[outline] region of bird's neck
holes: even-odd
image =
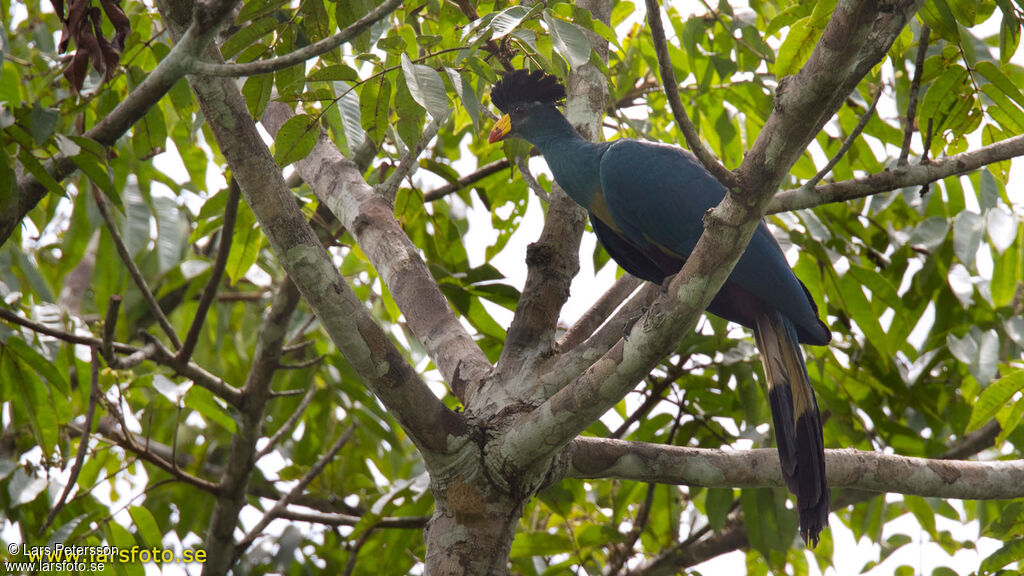
[[[605,145],[593,143],[583,138],[564,117],[558,115],[559,122],[552,122],[543,132],[530,140],[544,156],[555,179],[571,198],[585,207],[590,205],[593,194],[599,189],[599,161]]]

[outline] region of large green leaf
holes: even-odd
[[[450,110],[446,91],[440,75],[433,69],[427,66],[412,63],[404,52],[401,56],[402,62],[402,68],[409,91],[414,99],[435,118],[440,119],[447,117]]]

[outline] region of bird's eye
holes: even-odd
[[[512,113],[517,114],[524,112],[525,108],[522,104],[517,104],[512,107]]]

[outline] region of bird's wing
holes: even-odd
[[[725,195],[725,188],[705,170],[692,155],[676,147],[633,140],[623,140],[610,145],[601,158],[600,181],[607,209],[618,232],[645,253],[659,251],[683,261],[690,255],[703,231],[703,218],[706,212],[717,205]],[[830,337],[827,328],[818,320],[816,308],[803,286],[792,272],[785,257],[771,233],[762,222],[729,279],[790,318],[801,330],[802,339],[811,343],[826,343]]]
[[[600,243],[616,262],[626,271],[639,278],[660,284],[668,274],[649,258],[635,245],[595,214],[591,213],[590,218],[594,230]]]

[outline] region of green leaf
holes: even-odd
[[[359,95],[359,108],[362,125],[375,143],[380,143],[389,126],[391,99],[391,82],[382,77],[374,81],[363,85]]]
[[[999,41],[1000,62],[1005,65],[1009,63],[1016,52],[1020,43],[1021,31],[1021,21],[1013,15],[1012,11],[1008,13],[1004,11],[1001,23]]]
[[[82,145],[88,142],[97,144],[89,139],[79,137],[71,137],[72,141],[79,146],[79,152],[70,158],[76,165],[105,195],[119,210],[123,210],[123,203],[108,171],[105,152],[98,156],[90,146]]]
[[[47,141],[53,134],[56,127],[59,116],[59,111],[51,108],[43,108],[37,100],[33,106],[30,116],[30,131],[33,139],[37,145],[41,145]]]
[[[357,94],[352,90],[346,82],[336,82],[334,91],[339,94],[338,105],[341,123],[348,146],[348,153],[350,154],[365,142],[366,134],[361,123],[360,100]]]
[[[197,386],[192,386],[186,394],[184,402],[185,406],[193,409],[200,413],[207,420],[218,424],[231,434],[237,434],[237,424],[226,408],[221,405],[219,400],[214,397],[213,394],[204,388]]]
[[[555,16],[549,11],[544,11],[543,16],[544,21],[547,25],[556,48],[569,64],[571,68],[576,68],[590,61],[591,46],[588,40],[581,30],[574,25]]]
[[[138,184],[130,181],[124,188],[124,216],[121,226],[121,233],[129,253],[133,256],[139,256],[148,246],[150,239],[150,210],[144,199]]]
[[[225,269],[232,285],[244,276],[256,261],[263,243],[263,236],[256,223],[256,219],[245,202],[239,204],[238,213],[232,238],[232,244]]]
[[[1010,249],[1000,254],[997,250],[993,255],[994,264],[990,286],[993,305],[997,307],[1008,306],[1013,302],[1021,277],[1024,272],[1024,231],[1020,231],[1021,237]]]
[[[32,174],[47,190],[49,193],[61,196],[67,196],[63,185],[53,178],[38,159],[27,149],[23,147],[20,148],[18,158],[25,170]],[[2,182],[3,177],[0,173],[0,207],[2,207],[3,201],[2,197],[5,189]],[[17,185],[12,179],[11,185]],[[5,161],[1,157],[0,162]]]
[[[274,154],[275,162],[282,167],[304,158],[312,151],[320,134],[319,125],[315,118],[308,115],[300,114],[288,119],[280,129],[275,137]]]
[[[959,30],[955,17],[948,4],[943,0],[928,0],[922,7],[919,13],[926,24],[942,38],[948,41],[956,43],[960,41]]]
[[[152,201],[157,227],[156,245],[160,272],[165,273],[179,263],[186,248],[188,223],[182,218],[181,209],[173,198],[163,196],[154,196]]]
[[[434,69],[424,65],[414,64],[404,52],[401,56],[401,67],[410,93],[415,101],[423,107],[433,118],[440,119],[446,118],[450,111],[447,95],[442,78]]]
[[[271,98],[273,87],[273,77],[269,75],[255,75],[246,79],[241,89],[250,113],[253,118],[260,118],[265,110]]]
[[[109,522],[104,524],[103,530],[107,535],[107,539],[112,545],[120,550],[126,551],[130,551],[133,547],[139,545],[137,541],[129,531],[116,522]],[[135,562],[115,563],[113,565],[118,575],[131,576],[145,576],[145,566],[141,561],[137,560]]]
[[[951,11],[956,19],[962,26],[970,28],[974,26],[976,22],[977,10],[977,0],[949,0],[948,4]]]
[[[867,343],[874,345],[884,352],[887,340],[879,322],[878,317],[873,310],[862,289],[862,284],[852,275],[842,276],[838,283],[838,287],[842,297],[842,301],[845,311],[863,332]]]
[[[953,232],[953,240],[954,252],[959,260],[967,267],[973,269],[976,255],[980,246],[985,230],[985,219],[973,212],[963,211],[954,219]]]
[[[354,82],[359,81],[359,74],[352,68],[343,64],[336,64],[323,67],[312,71],[307,77],[307,81],[337,81]]]
[[[918,521],[923,529],[934,539],[938,539],[935,520],[935,512],[925,499],[917,496],[905,495],[903,497],[905,505]]]
[[[1024,419],[1024,398],[1020,398],[1011,406],[1007,406],[997,412],[996,419],[1000,426],[1001,430],[995,441],[996,446],[1001,445],[1021,424]]]
[[[265,35],[269,34],[275,29],[278,23],[275,18],[268,16],[242,27],[239,27],[235,33],[223,43],[221,47],[222,55],[226,60],[230,60],[240,53],[244,49],[248,47]]]
[[[934,133],[938,134],[951,123],[951,118],[958,105],[964,100],[962,96],[969,80],[968,71],[958,64],[949,67],[927,88],[921,101],[919,111],[921,117],[920,126],[927,126],[928,119],[932,120]]]
[[[981,571],[989,574],[994,573],[1012,562],[1024,560],[1024,538],[1017,538],[1006,543],[999,549],[983,560],[980,567]]]
[[[160,548],[163,539],[162,536],[163,533],[152,514],[145,508],[138,506],[129,506],[129,513],[133,521],[144,544],[151,548]]]
[[[61,374],[56,365],[19,338],[9,338],[5,343],[9,350],[23,362],[34,370],[59,391],[65,398],[69,398],[71,392],[68,382]]]
[[[810,56],[823,30],[813,25],[813,19],[809,16],[794,23],[791,27],[785,39],[780,47],[775,65],[775,73],[778,78],[795,74]]]
[[[992,383],[983,390],[974,405],[967,428],[967,432],[974,431],[995,417],[997,412],[1006,405],[1017,392],[1024,390],[1024,370],[1019,369],[1006,375]]]
[[[553,534],[543,532],[521,532],[517,533],[513,542],[510,556],[514,558],[523,557],[545,556],[569,552],[574,549],[569,537],[561,533]]]
[[[977,63],[975,70],[979,73],[999,89],[999,90],[1018,104],[1024,107],[1024,96],[1019,89],[1002,70],[993,63],[986,60],[982,60]]]
[[[706,509],[710,526],[713,530],[718,531],[723,528],[729,512],[734,500],[734,494],[732,488],[710,488],[707,490],[706,505]]]
[[[498,13],[492,18],[488,27],[493,32],[492,39],[499,39],[516,29],[523,20],[530,14],[530,10],[523,6],[519,5],[508,8]]]

